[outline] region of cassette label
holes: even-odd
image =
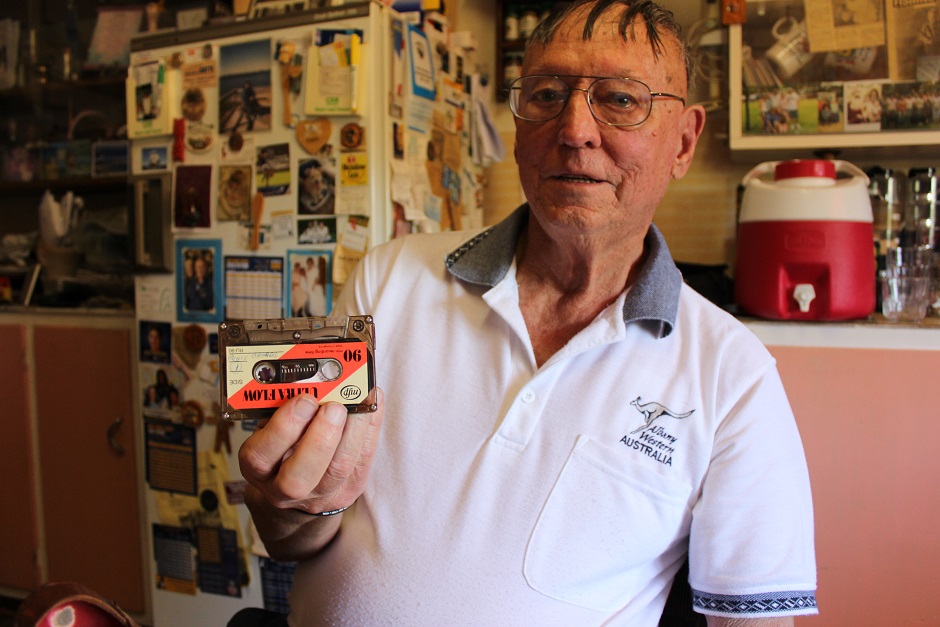
[[[323,318],[246,321],[242,323],[221,323],[220,328],[220,344],[222,363],[221,400],[225,408],[224,417],[231,420],[268,417],[284,402],[300,394],[309,394],[321,402],[337,402],[345,405],[350,412],[372,411],[376,410],[371,317],[351,317],[343,320],[346,324],[325,325]]]

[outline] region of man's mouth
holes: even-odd
[[[586,176],[580,175],[559,175],[554,178],[564,181],[568,182],[587,183],[601,183],[602,181]]]

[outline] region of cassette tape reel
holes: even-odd
[[[219,326],[220,380],[220,398],[225,420],[257,419],[270,417],[281,404],[297,395],[310,394],[321,403],[334,401],[344,404],[350,413],[371,412],[377,410],[374,367],[374,325],[372,315],[337,317],[317,317],[234,321],[221,322]]]

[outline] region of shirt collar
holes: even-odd
[[[623,308],[623,318],[625,323],[637,322],[648,326],[660,337],[667,337],[674,328],[677,316],[682,277],[671,256],[664,238],[656,226],[651,224],[644,241],[647,256],[636,280],[627,294]],[[445,257],[445,265],[450,273],[461,280],[480,285],[492,287],[504,278],[512,264],[518,238],[529,219],[529,207],[525,203],[499,223],[467,240]]]

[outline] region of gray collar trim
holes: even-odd
[[[630,288],[624,303],[623,314],[625,323],[637,322],[646,325],[661,338],[669,335],[674,327],[677,316],[682,277],[672,258],[662,234],[652,223],[644,241],[647,257],[636,281]],[[476,235],[462,244],[445,257],[445,265],[450,273],[459,279],[470,283],[492,287],[504,278],[512,264],[518,238],[529,218],[529,207],[525,203],[498,224]]]

